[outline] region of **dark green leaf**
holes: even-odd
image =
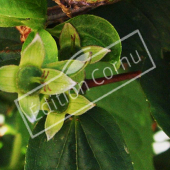
[[[46,136],[47,135],[43,134],[34,139],[30,139],[27,152],[25,170],[37,170],[41,169],[52,170],[73,170],[78,169],[87,170],[91,169],[96,170],[111,169],[122,170],[124,169],[129,170],[133,169],[131,161],[129,156],[125,150],[125,145],[122,139],[122,136],[119,128],[115,122],[111,114],[102,109],[98,108],[94,108],[82,116],[67,120],[61,130],[57,133],[53,139],[47,142]],[[35,128],[34,133],[38,132],[44,128],[44,120],[41,120]]]
[[[132,160],[134,164],[134,169],[139,170],[153,170],[152,153],[152,145],[151,147],[152,139],[151,124],[151,120],[148,102],[147,102],[139,83],[136,80],[104,98],[100,100],[96,103],[98,107],[100,107],[111,113],[115,118],[115,119],[123,133],[123,136],[128,147]],[[121,85],[127,81],[123,82],[120,82],[113,84],[92,88],[89,90],[85,96],[91,101],[94,101],[99,98],[117,88]],[[95,78],[104,77],[103,72],[104,68],[109,67],[114,71],[114,67],[108,64],[102,63],[99,62],[93,65],[89,65],[86,70],[86,74],[87,78],[92,78],[92,73],[97,67],[99,70],[95,72],[94,76]],[[109,76],[109,73],[106,74]]]

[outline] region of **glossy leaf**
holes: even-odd
[[[20,67],[13,65],[9,65],[11,66],[5,66],[0,68],[0,90],[7,92],[9,92],[13,93],[18,91],[18,88],[16,82],[17,75],[19,68]]]

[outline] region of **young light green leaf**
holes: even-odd
[[[41,91],[42,94],[59,94],[63,93],[68,90],[75,86],[76,84],[76,82],[75,82],[65,74],[62,72],[57,70],[49,69],[43,69],[44,74],[46,78],[45,79],[44,85],[45,85],[43,89]]]
[[[67,111],[68,114],[72,114],[77,116],[80,115],[81,115],[89,110],[95,106],[95,104],[86,99],[84,96],[80,95],[77,96],[77,94],[70,94],[69,97],[70,97],[69,100],[70,101]]]
[[[21,56],[20,66],[29,65],[38,66],[36,67],[41,67],[45,56],[45,51],[43,43],[39,35],[40,34],[36,34],[35,38],[32,41],[26,48],[22,51]]]
[[[27,17],[25,20],[22,20],[22,25],[28,26],[29,27],[33,30],[35,31],[36,30],[44,29],[45,28],[46,18],[37,18],[39,19],[35,18],[30,18],[28,21]]]
[[[33,95],[23,96],[24,94],[19,93],[18,96],[19,103],[21,110],[25,115],[30,122],[33,123],[36,121],[36,118],[39,112],[40,106],[40,102],[39,95]]]
[[[41,29],[45,27],[44,26],[46,19],[43,18],[35,19],[30,18],[29,20],[26,18],[21,18],[11,17],[0,15],[0,26],[3,27],[11,27],[20,26],[24,26],[24,25],[29,27],[33,29],[33,30],[37,30],[41,28]]]
[[[42,41],[44,45],[45,51],[45,57],[43,61],[42,67],[45,68],[49,68],[46,65],[50,63],[52,63],[58,61],[58,50],[57,45],[54,39],[46,30],[42,29],[38,31],[39,36],[40,36]],[[22,49],[23,52],[32,41],[34,38],[36,34],[35,32],[31,32],[24,43]]]
[[[3,27],[13,27],[23,25],[22,22],[22,21],[26,19],[21,19],[13,17],[9,17],[1,15],[0,16],[0,26]]]
[[[53,138],[56,133],[62,128],[65,118],[65,114],[49,113],[47,116],[45,124],[45,127],[47,139],[48,141],[52,138]],[[53,127],[50,127],[51,126]]]
[[[33,0],[35,1],[29,0],[0,0],[0,15],[11,17],[22,18],[45,18],[46,16],[47,5],[47,1],[45,0]]]
[[[87,52],[91,53],[91,57],[90,64],[91,64],[95,63],[99,61],[109,52],[111,52],[111,50],[109,50],[109,49],[98,46],[86,46],[88,47],[83,47],[82,50],[87,53]]]
[[[60,35],[59,42],[61,50],[62,49],[65,47],[74,45],[75,46],[81,47],[80,46],[80,38],[76,30],[70,23],[66,23],[64,26]],[[73,43],[75,44],[72,44]]]
[[[18,71],[19,69],[19,67],[14,65],[10,65],[8,66],[4,66],[0,68],[0,90],[7,92],[11,92],[12,93],[17,92],[16,80]]]

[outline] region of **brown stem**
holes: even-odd
[[[99,86],[102,86],[108,84],[122,81],[134,78],[137,76],[139,76],[141,73],[141,71],[137,71],[135,72],[125,73],[116,75],[111,78],[112,79],[107,79],[106,77],[98,78],[94,80],[95,79],[87,79],[85,80],[86,84],[85,86],[85,82],[82,87],[83,90],[87,90],[87,88],[91,88]],[[98,82],[98,84],[95,83]],[[101,83],[102,82],[104,83]]]
[[[48,8],[47,13],[48,18],[47,19],[47,25],[57,23],[61,23],[68,19],[70,18],[68,17],[73,17],[78,15],[81,14],[86,13],[88,11],[98,7],[102,5],[106,5],[118,2],[121,0],[115,0],[111,2],[107,0],[99,1],[101,2],[88,3],[82,0],[83,1],[63,0],[53,0],[56,1],[58,3],[59,3],[60,6],[56,6]]]

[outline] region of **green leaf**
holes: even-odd
[[[68,108],[66,112],[69,114],[75,115],[78,116],[83,114],[94,107],[95,105],[95,104],[86,99],[84,96],[80,95],[77,96],[77,94],[69,94],[69,104]]]
[[[9,65],[11,66],[5,66],[0,68],[0,90],[7,92],[9,92],[14,93],[18,91],[18,89],[16,84],[17,72],[18,74],[19,67],[14,65]]]
[[[105,61],[113,63],[117,62],[118,63],[120,58],[121,50],[121,44],[119,41],[120,39],[118,34],[114,27],[106,20],[97,16],[89,15],[82,15],[73,18],[67,21],[66,23],[71,23],[73,26],[77,31],[80,37],[82,47],[89,46],[94,46],[92,45],[100,46],[105,48],[110,45],[118,41],[118,43],[111,48],[111,52],[106,55],[103,59],[102,61]],[[48,29],[48,30],[52,35],[57,37],[59,38],[60,33],[64,25],[64,23],[59,25],[51,29]]]
[[[153,166],[152,135],[151,125],[152,125],[150,113],[149,105],[142,90],[138,81],[134,81],[119,89],[112,93],[111,92],[122,85],[128,81],[123,81],[125,82],[120,82],[106,85],[98,87],[92,88],[86,91],[85,97],[92,101],[99,99],[101,100],[95,102],[97,106],[102,108],[109,112],[114,117],[120,128],[123,134],[123,137],[126,143],[134,165],[134,169],[139,170],[145,170],[143,169],[154,170]],[[93,65],[89,65],[86,70],[86,78],[91,80],[93,71],[97,68],[99,69],[94,76],[95,79],[100,77],[104,77],[103,72],[104,68],[108,67],[114,71],[114,67],[108,64],[99,62]],[[105,75],[109,76],[110,72]],[[121,73],[121,70],[118,72]]]
[[[46,18],[37,18],[39,19],[35,18],[30,18],[29,20],[25,19],[27,20],[22,20],[22,24],[20,25],[24,25],[29,27],[33,30],[37,30],[36,31],[40,29],[44,29],[45,28]]]
[[[26,0],[20,1],[16,0],[10,1],[12,0],[5,0],[7,1],[0,0],[0,25],[1,27],[5,27],[24,26],[22,25],[28,26],[33,29],[36,30],[37,30],[40,28],[45,28],[46,16],[47,7],[46,0],[37,0],[33,2],[30,0]]]
[[[91,169],[96,170],[112,169],[121,170],[131,170],[133,169],[129,154],[125,150],[125,144],[122,138],[121,132],[112,115],[102,109],[98,108],[94,108],[87,113],[81,116],[66,120],[63,127],[61,129],[54,137],[53,139],[47,142],[46,135],[42,134],[34,139],[30,139],[27,152],[25,170],[36,169],[47,169],[45,170],[55,169],[59,170],[64,169],[68,169],[72,170],[79,169],[87,170]],[[44,120],[41,120],[35,128],[34,133],[37,133],[44,128]]]
[[[24,94],[19,93],[18,96],[19,103],[21,110],[25,115],[28,120],[32,123],[34,123],[36,120],[36,118],[39,112],[40,106],[40,102],[39,95],[29,95],[25,96]]]
[[[74,45],[75,46],[81,47],[80,46],[80,38],[77,32],[73,26],[69,23],[65,23],[60,35],[59,41],[60,47],[62,50],[65,47],[70,46],[70,47]]]
[[[28,20],[29,19],[11,17],[0,15],[0,26],[3,27],[8,27],[23,26],[28,26],[33,29],[37,29],[36,30],[40,28],[44,28],[44,25],[46,20],[44,19],[32,19],[32,18]]]
[[[50,63],[52,63],[58,61],[58,52],[57,45],[54,39],[48,32],[43,29],[39,30],[38,29],[38,33],[41,38],[42,41],[45,49],[45,57],[43,61],[42,67],[45,68],[49,68],[46,65]],[[36,35],[36,33],[35,32],[31,32],[24,43],[22,49],[23,52],[27,47],[33,40]]]
[[[33,0],[35,1],[29,0],[4,0],[0,0],[0,15],[11,17],[22,18],[44,18],[46,16],[47,4],[46,0]]]
[[[43,43],[41,38],[38,33],[28,46],[22,51],[21,56],[20,67],[28,65],[32,65],[34,66],[41,67],[43,63],[45,55],[45,51]]]
[[[82,48],[83,51],[87,53],[87,52],[91,53],[92,56],[90,60],[90,64],[96,63],[97,62],[101,60],[107,53],[111,52],[109,49],[97,46],[89,46]]]
[[[45,22],[47,20],[43,19],[31,19],[27,20],[29,19],[16,18],[12,17],[0,16],[1,17],[0,20],[0,26],[3,27],[8,27],[23,26],[27,26],[33,29],[34,30],[36,30],[44,28]]]
[[[65,118],[65,114],[58,114],[54,112],[55,113],[49,113],[47,116],[45,124],[46,133],[47,139],[48,141],[53,138],[56,133],[62,128]]]
[[[22,19],[13,17],[11,17],[0,15],[0,26],[3,27],[13,27],[23,25],[22,22],[23,20],[27,20],[26,19]]]
[[[43,71],[45,74],[46,78],[44,84],[45,82],[44,87],[41,91],[42,94],[58,94],[63,93],[75,86],[76,84],[72,79],[67,76],[67,75],[60,71],[52,69],[43,69]]]

